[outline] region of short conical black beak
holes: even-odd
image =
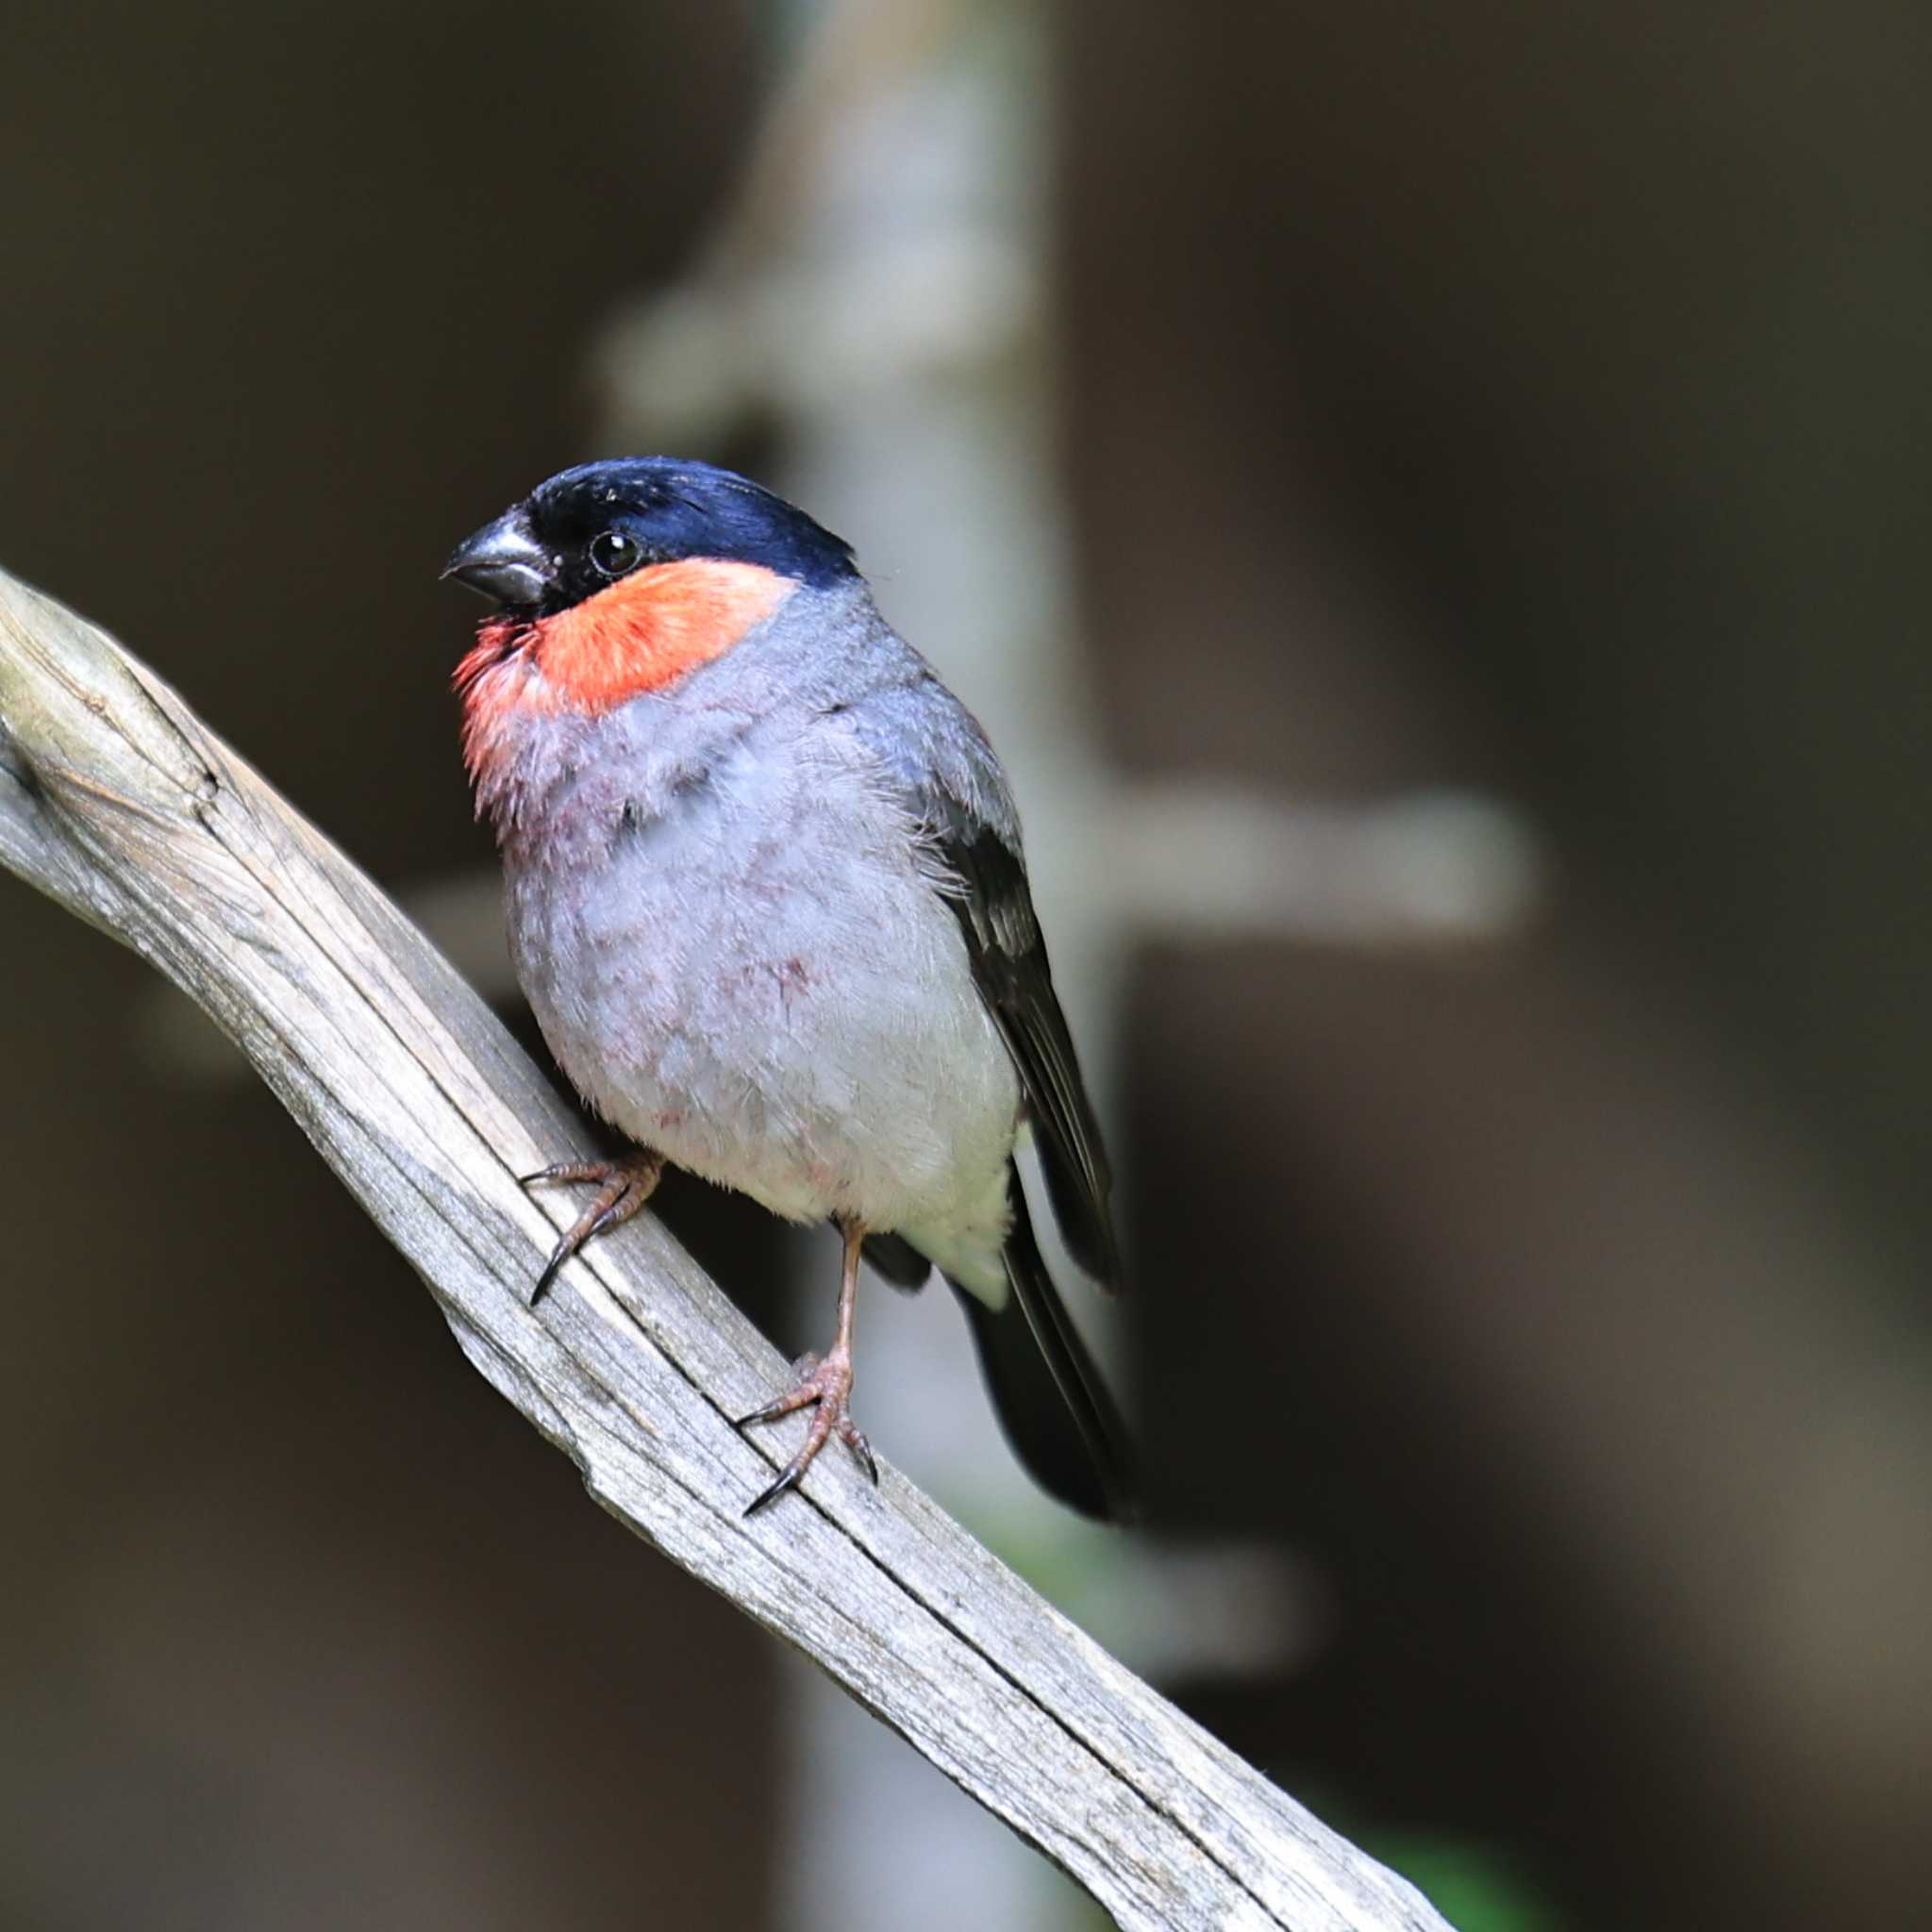
[[[442,573],[508,607],[536,606],[554,586],[551,559],[533,536],[521,509],[511,510],[473,534],[453,554]]]

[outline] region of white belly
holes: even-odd
[[[642,827],[567,837],[508,870],[509,925],[516,967],[550,1048],[589,1102],[633,1140],[794,1220],[851,1215],[868,1227],[905,1232],[943,1265],[979,1274],[1006,1231],[1005,1168],[1018,1127],[1018,1078],[975,988],[955,917],[915,865],[906,825],[850,774],[762,769],[746,759]]]

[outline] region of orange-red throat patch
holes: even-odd
[[[531,655],[553,708],[595,714],[666,686],[729,651],[751,627],[773,614],[796,588],[794,581],[758,564],[695,558],[646,567],[534,626]]]
[[[516,710],[598,715],[642,694],[658,691],[730,650],[752,627],[775,612],[796,589],[794,580],[758,565],[694,558],[646,567],[614,582],[571,608],[531,623],[499,617],[480,625],[477,643],[459,664],[454,680],[464,703],[464,749],[473,778],[482,782],[506,746],[503,731]]]

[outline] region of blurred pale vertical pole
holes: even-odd
[[[987,724],[1020,789],[1070,1009],[1102,1087],[1105,1018],[1088,993],[1093,947],[1082,926],[1078,881],[1053,861],[1073,843],[1062,825],[1092,769],[1070,656],[1038,300],[1044,176],[1039,21],[1027,10],[892,8],[908,52],[932,30],[925,57],[874,70],[874,85],[824,131],[809,192],[794,205],[790,314],[796,377],[784,412],[784,486],[842,531],[855,535],[888,616],[929,655]],[[1026,1927],[1075,1920],[1084,1908],[1058,1874],[924,1766],[815,1672],[792,1672],[791,1843],[781,1864],[786,1924],[800,1932],[903,1932],[908,1925]],[[996,1435],[963,1325],[942,1293],[906,1301],[874,1283],[863,1312],[858,1411],[874,1438],[948,1504],[1009,1545],[1108,1541],[1038,1496]],[[800,1243],[799,1291],[816,1316],[828,1289],[826,1242]]]
[[[1072,651],[1040,305],[1045,167],[1038,20],[1016,8],[969,35],[854,112],[829,151],[818,241],[835,275],[856,278],[846,366],[793,416],[788,482],[864,539],[863,558],[888,616],[930,657],[987,725],[1017,785],[1065,999],[1105,1110],[1107,1016],[1092,988],[1102,950],[1072,856],[1096,775]],[[815,1673],[800,1672],[791,1922],[801,1932],[901,1932],[906,1925],[1027,1927],[1076,1919],[1085,1909],[1052,1871],[908,1756]],[[1074,1560],[1107,1565],[1110,1541],[1039,1496],[996,1436],[965,1332],[951,1307],[874,1291],[867,1309],[861,1415],[941,1496],[1010,1546],[1056,1543]],[[821,1243],[808,1257],[808,1280],[823,1285]]]

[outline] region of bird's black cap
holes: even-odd
[[[443,572],[518,612],[543,615],[572,607],[639,568],[690,558],[750,563],[807,584],[824,587],[856,575],[852,547],[794,506],[744,476],[700,462],[653,457],[595,461],[560,472],[458,546]]]

